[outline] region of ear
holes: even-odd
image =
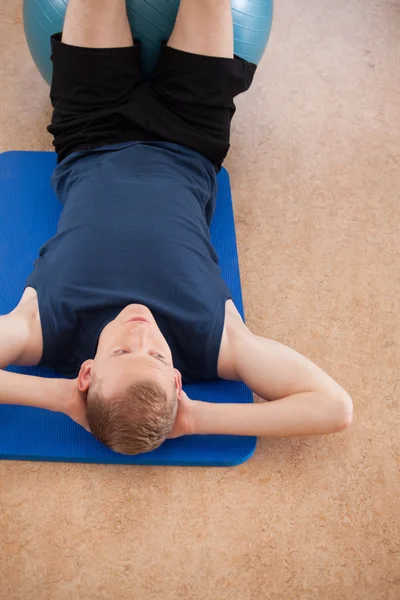
[[[92,378],[93,360],[87,360],[81,366],[77,381],[78,388],[80,392],[85,393],[87,392],[90,386]]]
[[[182,392],[182,377],[180,372],[176,369],[174,369],[174,380],[177,397],[178,400],[180,400]]]

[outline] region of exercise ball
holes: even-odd
[[[142,42],[142,67],[144,74],[148,77],[154,68],[157,58],[161,41],[168,39],[172,31],[179,5],[179,0],[127,0],[127,10],[134,37]],[[49,39],[52,34],[62,31],[68,0],[24,0],[23,9],[24,26],[27,42],[34,61],[45,80],[50,84],[52,71],[52,66],[50,58],[50,44]],[[260,61],[269,37],[272,21],[272,0],[232,0],[232,5],[234,25],[235,53],[239,56],[251,62],[256,63]]]

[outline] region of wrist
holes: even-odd
[[[190,434],[203,435],[207,434],[212,433],[210,423],[210,417],[209,413],[213,411],[212,410],[213,405],[211,403],[200,401],[192,401],[192,407],[191,414],[189,419],[190,429],[191,429]]]
[[[197,407],[198,401],[190,399],[187,407],[186,416],[186,420],[184,428],[184,435],[193,435],[197,434],[196,427],[196,417]]]
[[[69,415],[69,405],[71,398],[73,394],[74,384],[74,380],[64,379],[52,379],[54,385],[53,390],[53,411],[63,413]]]

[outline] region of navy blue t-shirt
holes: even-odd
[[[225,304],[231,295],[221,276],[217,256],[210,240],[209,227],[214,212],[216,195],[216,173],[210,161],[192,150],[170,143],[143,143],[135,142],[110,146],[92,151],[72,154],[57,167],[52,178],[52,185],[63,206],[56,235],[42,247],[26,286],[36,288],[43,333],[44,347],[41,364],[51,367],[68,377],[76,377],[83,362],[95,356],[99,336],[103,328],[131,303],[143,304],[151,310],[171,349],[175,367],[180,370],[185,381],[216,378],[218,357],[225,317]]]

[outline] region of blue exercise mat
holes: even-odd
[[[0,459],[127,464],[207,466],[232,466],[242,463],[253,454],[257,440],[252,437],[226,436],[191,436],[166,441],[162,447],[150,453],[129,457],[115,453],[100,444],[95,438],[64,415],[34,408],[0,405]],[[36,152],[10,152],[0,155],[0,315],[13,309],[21,297],[26,279],[31,271],[39,249],[55,232],[61,207],[50,186],[50,178],[56,163],[55,154]],[[243,313],[241,289],[229,177],[225,169],[219,175],[219,192],[216,212],[212,226],[212,239],[219,256],[223,275],[233,295],[237,307]],[[217,381],[184,386],[189,397],[206,401],[224,403],[252,403],[252,394],[246,386],[236,382]],[[39,368],[11,368],[15,372],[54,377],[55,373]]]

